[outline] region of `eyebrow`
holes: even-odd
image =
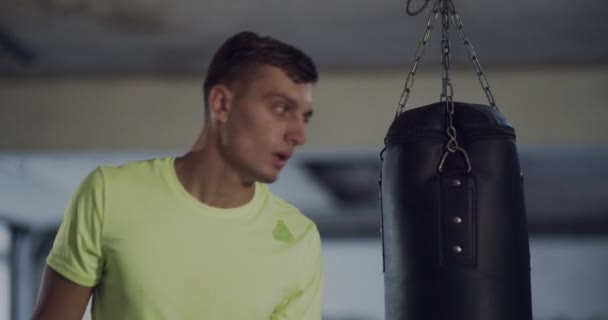
[[[281,98],[286,100],[291,104],[297,104],[295,100],[286,95],[282,93],[276,92],[268,92],[264,97],[268,99],[275,98]]]

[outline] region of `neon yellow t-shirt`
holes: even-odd
[[[91,173],[81,184],[70,202],[47,261],[51,268],[77,284],[93,287],[92,318],[96,320],[215,319],[220,320],[321,319],[321,301],[323,280],[321,244],[316,225],[291,205],[272,194],[264,184],[256,183],[254,198],[241,208],[221,209],[204,205],[185,190],[175,175],[174,157],[129,163],[121,166],[101,166]]]

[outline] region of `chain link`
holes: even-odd
[[[441,102],[445,101],[446,105],[446,117],[447,124],[446,133],[449,139],[445,146],[446,149],[439,165],[438,170],[442,172],[448,155],[458,152],[462,154],[467,166],[466,172],[471,172],[471,164],[466,150],[459,146],[456,129],[454,125],[454,112],[455,110],[453,98],[454,94],[450,71],[451,64],[450,57],[451,53],[449,36],[450,18],[458,30],[463,42],[467,55],[473,64],[478,78],[491,107],[498,112],[489,84],[472,45],[464,31],[462,22],[451,0],[436,0],[428,19],[425,34],[417,49],[415,61],[406,81],[404,90],[401,96],[395,117],[396,118],[403,112],[413,86],[417,67],[424,54],[433,25],[437,19],[439,13],[441,13],[442,23],[441,58],[441,63],[442,91],[440,97]],[[409,8],[411,0],[408,0],[407,11],[411,15]],[[425,8],[416,11],[416,15]],[[425,6],[431,0],[425,1]]]
[[[478,58],[471,42],[464,31],[462,21],[455,8],[451,0],[448,0],[451,18],[458,30],[466,51],[468,57],[471,61],[476,69],[476,73],[483,90],[486,95],[490,105],[495,111],[499,111],[495,103],[495,101],[491,91],[489,83],[484,73]]]
[[[414,11],[413,11],[410,9],[412,0],[407,0],[406,9],[407,14],[411,16],[415,16],[417,15],[425,9],[430,1],[431,0],[424,0],[424,2],[422,6],[418,9]]]
[[[422,40],[419,44],[416,53],[414,62],[411,70],[408,76],[405,84],[404,89],[400,98],[395,118],[402,112],[403,112],[411,91],[411,89],[414,83],[416,70],[419,62],[420,62],[424,54],[432,28],[438,16],[439,10],[439,0],[437,0],[435,3],[427,21],[426,29]]]
[[[450,57],[450,46],[449,33],[450,21],[449,0],[440,0],[440,8],[442,19],[442,46],[441,50],[442,52],[441,58],[442,68],[442,92],[440,97],[440,101],[445,101],[446,105],[447,119],[448,122],[446,130],[449,140],[446,146],[447,150],[452,153],[458,150],[459,146],[457,139],[456,129],[453,122],[454,110],[455,112],[453,97],[454,94],[450,71],[451,64]]]
[[[399,102],[396,113],[395,118],[404,111],[408,99],[415,80],[415,75],[419,61],[421,61],[425,51],[431,31],[440,11],[440,7],[444,7],[443,3],[447,4],[447,10],[451,19],[458,30],[464,45],[467,56],[474,66],[479,81],[491,107],[495,110],[499,111],[497,107],[487,79],[471,42],[465,33],[462,21],[455,8],[451,0],[437,0],[434,4],[433,9],[429,15],[425,32],[423,39],[419,44],[416,53],[414,64],[408,76],[401,96]],[[442,92],[441,97],[453,96],[453,89],[450,81]],[[442,13],[442,26],[446,24],[444,20],[445,17]],[[450,76],[443,74],[444,70],[442,68],[442,79]],[[429,2],[425,0],[424,8]],[[417,10],[414,14],[418,14],[421,10]],[[408,1],[407,7],[409,8],[410,2]],[[449,55],[447,58],[449,64]],[[449,21],[447,24],[449,26]]]

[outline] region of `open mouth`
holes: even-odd
[[[289,158],[289,156],[287,154],[283,153],[276,153],[275,156],[280,160],[284,162],[286,162]]]
[[[289,153],[277,152],[279,153],[274,153],[274,157],[276,165],[281,167],[285,165],[291,156]]]

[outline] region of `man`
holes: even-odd
[[[98,320],[212,319],[233,320],[278,319],[320,319],[323,276],[320,238],[315,224],[294,207],[270,193],[266,183],[274,182],[297,146],[306,142],[306,125],[312,115],[312,88],[317,79],[317,71],[311,59],[298,49],[271,38],[244,31],[227,40],[212,59],[204,85],[205,111],[206,117],[204,127],[192,150],[181,157],[132,162],[121,166],[102,166],[93,171],[81,184],[69,205],[49,256],[33,319],[48,320],[81,319],[92,294],[92,318]]]

